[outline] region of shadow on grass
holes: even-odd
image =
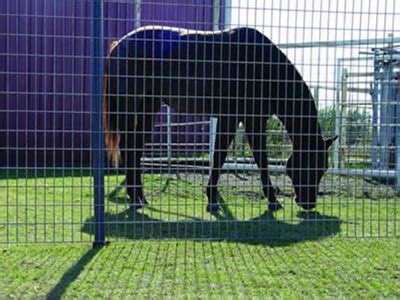
[[[150,206],[146,209],[146,213],[130,209],[126,209],[118,213],[106,213],[105,219],[106,233],[109,240],[159,240],[174,239],[187,241],[192,240],[226,241],[231,243],[232,247],[237,243],[241,243],[249,245],[263,245],[273,247],[281,247],[304,241],[323,239],[336,234],[340,231],[341,220],[335,217],[323,215],[317,212],[298,212],[297,217],[297,223],[290,223],[277,219],[274,213],[267,211],[255,218],[245,221],[237,220],[226,203],[221,203],[223,210],[215,215],[216,220],[207,220],[208,214],[202,218],[171,211],[166,211]],[[78,277],[88,263],[92,260],[99,250],[93,249],[87,252],[79,261],[68,269],[60,280],[46,296],[50,299],[60,299],[67,289]],[[251,267],[246,260],[247,256],[241,252],[237,253],[235,248],[227,247],[233,257],[240,255],[234,261],[241,262],[250,271]],[[87,220],[81,230],[90,234],[93,233],[94,223],[94,217]],[[151,243],[146,246],[150,247],[147,253],[156,252],[157,262],[162,261],[162,254],[159,255],[160,248],[153,248],[160,243]],[[184,221],[170,221],[156,218],[152,215],[160,213],[166,217],[182,217]],[[213,252],[215,271],[220,267]],[[217,243],[211,243],[207,247],[222,247]],[[175,260],[181,259],[177,251],[175,251]],[[149,255],[144,258],[145,262],[149,261]],[[260,260],[253,256],[250,258],[255,261]],[[226,255],[225,251],[220,251],[214,250]],[[209,265],[209,261],[204,263]],[[212,273],[210,270],[210,278]],[[151,281],[147,284],[151,285]]]
[[[259,298],[261,294],[266,298],[327,298],[341,290],[343,297],[373,298],[381,294],[384,288],[386,298],[398,298],[399,293],[396,263],[398,259],[398,243],[371,239],[338,241],[337,239],[319,243],[300,243],[284,249],[279,247],[236,243],[206,242],[200,243],[186,240],[179,242],[155,242],[115,243],[94,256],[91,261],[84,266],[85,262],[80,266],[69,259],[61,265],[57,263],[64,253],[53,250],[51,256],[46,256],[46,260],[52,259],[56,268],[65,272],[60,283],[47,295],[69,299],[80,298],[126,298],[130,299],[143,298],[182,298],[182,295],[188,298]],[[20,290],[25,291],[30,287],[32,298],[40,298],[34,291],[37,287],[48,292],[49,273],[38,269],[35,263],[27,267],[37,272],[39,280],[28,280]],[[384,284],[371,287],[370,277],[377,277]],[[361,276],[349,284],[350,278],[345,274],[356,274]],[[31,272],[23,265],[20,270]],[[13,292],[14,297],[23,294]],[[69,246],[62,246],[68,252]],[[34,255],[40,255],[39,251],[35,251]],[[84,270],[79,274],[74,270]],[[75,277],[75,281],[66,279]]]
[[[206,214],[202,217],[197,217],[172,210],[165,211],[153,206],[149,205],[145,212],[126,209],[117,213],[105,213],[106,233],[109,239],[128,240],[161,240],[165,239],[235,241],[255,244],[287,245],[301,241],[322,239],[337,234],[340,230],[341,221],[338,217],[323,215],[317,212],[299,212],[296,217],[292,215],[288,221],[276,218],[275,213],[267,211],[257,217],[246,221],[238,220],[224,201],[220,198],[222,210],[213,214],[215,220],[211,220],[210,215]],[[116,196],[123,187],[123,182],[107,196],[108,201],[127,205],[127,199]],[[92,234],[94,226],[95,218],[89,218],[84,225],[81,231]],[[168,217],[178,217],[184,219],[180,221],[169,221]],[[164,216],[156,219],[154,215]]]
[[[85,267],[95,256],[101,249],[99,248],[92,248],[85,253],[78,261],[67,270],[59,281],[49,292],[46,296],[46,299],[60,299],[67,289],[78,277]]]
[[[235,219],[233,214],[225,207],[224,212],[214,215],[217,220],[208,220],[187,216],[188,220],[178,221],[171,221],[155,218],[146,213],[127,209],[118,213],[106,213],[105,217],[107,237],[111,240],[162,240],[167,239],[190,240],[208,240],[240,242],[245,243],[284,246],[303,241],[324,239],[339,233],[341,222],[339,218],[331,216],[323,215],[317,212],[298,212],[296,223],[287,222],[275,218],[274,213],[267,211],[258,217],[244,221]],[[93,232],[94,218],[89,218],[85,223],[81,230],[89,234]]]

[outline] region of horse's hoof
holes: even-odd
[[[277,202],[272,202],[274,203],[269,203],[268,206],[268,210],[272,212],[275,212],[281,209],[284,209],[284,207],[281,203]]]
[[[218,203],[209,203],[206,208],[207,212],[212,213],[216,213],[222,209],[221,205]]]

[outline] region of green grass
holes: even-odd
[[[210,298],[229,297],[242,297],[329,298],[343,297],[362,298],[400,298],[400,241],[393,239],[370,240],[366,239],[334,239],[318,242],[310,241],[282,246],[279,242],[263,244],[218,242],[173,241],[154,242],[146,241],[131,243],[114,243],[100,250],[94,250],[87,244],[65,244],[4,246],[0,248],[0,267],[2,274],[0,281],[0,297],[27,298],[50,297],[81,298],[85,297],[94,298],[151,297],[155,298],[170,297]]]
[[[273,214],[266,211],[266,200],[262,199],[260,187],[255,175],[247,175],[248,180],[244,182],[232,177],[221,177],[220,191],[225,200],[223,212],[212,216],[205,211],[206,199],[204,194],[205,176],[186,177],[182,174],[180,178],[146,174],[144,179],[146,195],[151,204],[146,209],[133,213],[129,208],[125,189],[120,186],[123,176],[111,175],[106,177],[107,188],[106,213],[106,226],[108,238],[112,240],[155,239],[202,239],[206,238],[234,240],[241,239],[276,239],[317,240],[331,236],[370,237],[394,237],[400,230],[397,197],[388,191],[391,187],[369,185],[366,189],[360,190],[366,183],[338,177],[326,176],[320,190],[329,194],[319,198],[318,211],[305,213],[294,204],[290,195],[280,196],[280,200],[285,205],[286,209]],[[19,174],[0,175],[0,206],[0,242],[44,242],[91,241],[94,228],[92,178],[86,174],[48,172],[46,177],[20,171]],[[279,185],[289,193],[291,188],[286,181]],[[340,182],[342,187],[334,189]]]
[[[347,158],[343,160],[343,168],[356,169],[369,169],[373,168],[371,159],[367,157],[362,157],[355,155],[351,155],[353,156],[347,156]]]
[[[251,174],[247,175],[248,180],[243,182],[230,176],[221,177],[220,191],[225,200],[223,213],[212,215],[205,212],[206,199],[203,192],[206,176],[180,174],[180,178],[164,175],[145,175],[145,187],[150,206],[135,213],[129,210],[124,188],[118,187],[124,176],[107,175],[106,223],[107,238],[112,241],[111,245],[100,250],[92,250],[93,231],[92,180],[87,171],[67,171],[44,170],[35,172],[18,170],[0,173],[0,244],[0,297],[76,297],[81,296],[110,298],[126,296],[159,297],[167,296],[210,297],[230,296],[237,297],[270,296],[295,298],[300,297],[400,297],[400,252],[398,199],[389,186],[366,183],[362,180],[345,177],[326,176],[320,190],[327,194],[319,199],[317,211],[305,213],[298,209],[287,194],[279,197],[287,208],[277,213],[266,213],[266,202],[261,196],[259,185]],[[286,193],[290,192],[289,185],[281,175],[273,178]],[[7,245],[7,243],[24,243],[20,245]]]

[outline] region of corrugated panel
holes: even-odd
[[[58,1],[54,0],[2,0],[0,4],[0,32],[1,36],[0,77],[0,165],[44,165],[51,166],[88,165],[90,161],[90,18],[91,9],[89,0]],[[160,24],[202,29],[212,29],[212,0],[205,1],[201,6],[195,1],[173,0],[163,1],[147,0],[142,3],[142,24]],[[134,28],[135,20],[135,0],[106,0],[105,5],[105,50],[110,41],[123,35]],[[184,133],[176,141],[188,140]]]

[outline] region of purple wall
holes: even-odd
[[[90,160],[90,25],[91,1],[85,0],[1,0],[0,6],[0,165],[5,166],[25,165],[40,166],[87,166]],[[212,0],[204,0],[200,6],[196,0],[142,0],[141,25],[155,24],[203,29],[212,29]],[[134,28],[135,0],[105,0],[105,21],[104,26],[105,50],[110,40],[117,39]],[[183,134],[174,134],[174,142],[207,142],[204,137],[188,133],[194,126],[183,129]],[[153,136],[153,142],[166,139],[160,132]],[[193,120],[193,117],[178,116],[180,120]],[[164,121],[166,116],[160,116],[159,120]],[[199,132],[198,125],[195,130]]]

